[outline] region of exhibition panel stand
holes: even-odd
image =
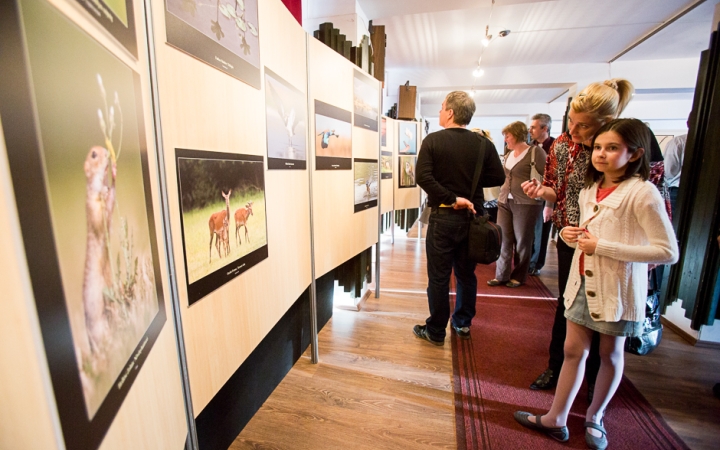
[[[0,318],[0,332],[5,339],[0,354],[0,377],[3,402],[0,438],[1,448],[66,448],[70,449],[181,448],[186,441],[187,433],[172,313],[170,280],[165,251],[156,153],[143,2],[130,0],[117,7],[124,20],[119,30],[89,12],[79,2],[25,0],[1,3],[0,19],[3,38],[2,66],[7,68],[0,87],[0,112],[3,128],[0,197],[1,258],[5,312]]]

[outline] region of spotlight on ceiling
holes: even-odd
[[[484,74],[484,70],[479,67],[478,67],[473,70],[472,75],[477,78],[482,77]]]
[[[481,44],[485,47],[488,47],[492,38],[492,35],[487,35],[481,40]]]
[[[499,34],[500,37],[505,37],[511,33],[511,31],[507,29],[500,31]]]

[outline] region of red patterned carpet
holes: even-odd
[[[585,386],[578,394],[569,419],[570,442],[559,443],[537,432],[523,428],[512,417],[516,409],[538,414],[547,411],[551,405],[554,391],[531,391],[528,386],[547,364],[547,351],[556,303],[548,289],[535,277],[530,277],[527,284],[519,288],[489,287],[484,282],[494,277],[494,266],[479,266],[476,272],[478,276],[477,314],[471,326],[471,340],[461,340],[453,333],[452,337],[457,439],[459,449],[586,449],[583,424],[587,403]],[[624,378],[606,413],[605,421],[610,449],[684,449],[688,448],[630,382]]]

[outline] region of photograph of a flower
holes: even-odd
[[[268,157],[268,169],[306,169],[306,158],[307,102],[305,94],[300,91],[266,67],[265,72],[266,110]]]
[[[315,144],[316,170],[350,170],[352,165],[352,136],[351,113],[334,106],[315,100]]]
[[[378,160],[354,158],[354,212],[359,212],[377,206],[378,194]]]
[[[90,15],[108,31],[136,58],[138,56],[135,30],[133,0],[76,0]]]
[[[398,153],[402,154],[417,155],[417,122],[398,121]]]
[[[415,174],[416,158],[415,156],[399,156],[399,163],[398,167],[400,173],[398,181],[398,188],[413,188],[417,186]]]
[[[214,290],[243,273],[268,256],[264,176],[264,160],[262,156],[182,149],[176,149],[176,157],[183,243],[189,304],[196,302]]]
[[[97,448],[143,365],[166,319],[153,209],[140,76],[44,0],[22,0],[22,26],[15,42],[21,42],[28,58],[7,61],[5,50],[0,57],[0,66],[13,68],[0,85],[0,111],[4,125],[12,123],[15,115],[35,118],[4,129],[6,138],[24,143],[17,148],[8,146],[8,159],[13,177],[26,252],[43,264],[29,270],[66,449]],[[5,103],[4,89],[27,92],[24,102]],[[30,197],[35,207],[26,206]]]
[[[382,151],[381,154],[381,158],[380,162],[381,168],[381,179],[391,179],[393,174],[393,165],[392,160],[393,162],[392,152]]]
[[[166,0],[166,21],[167,43],[239,79],[260,90],[260,69],[258,11],[257,0]]]
[[[378,131],[379,100],[378,81],[355,69],[353,82],[354,90],[354,126],[373,131]]]

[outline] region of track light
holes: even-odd
[[[488,47],[492,38],[492,35],[487,35],[481,40],[481,44],[485,47]]]
[[[472,75],[477,78],[478,78],[484,75],[484,70],[482,69],[479,66],[473,70]]]

